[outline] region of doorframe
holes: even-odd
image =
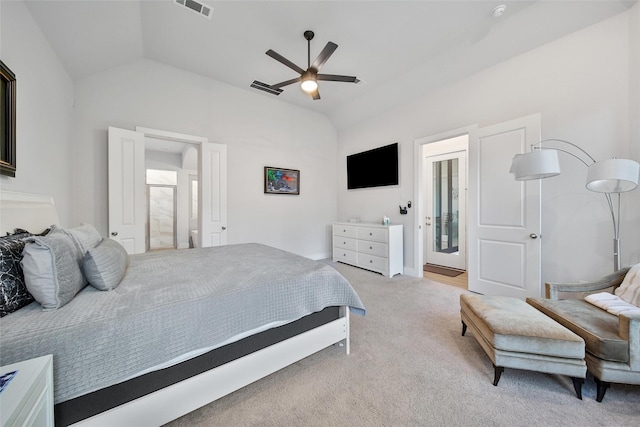
[[[423,277],[423,272],[422,268],[424,256],[424,233],[422,225],[425,214],[424,210],[425,178],[425,173],[424,162],[422,156],[424,146],[428,144],[465,135],[470,135],[478,129],[478,124],[463,127],[414,140],[414,200],[417,201],[416,212],[414,219],[414,270],[413,275],[416,277]],[[465,245],[468,245],[468,238],[466,237]],[[467,174],[467,188],[469,179],[468,173]],[[467,163],[467,172],[468,172],[468,161]],[[468,223],[468,214],[466,221]],[[407,273],[406,267],[404,272]]]
[[[434,153],[426,153],[428,146],[423,146],[423,163],[426,172],[433,169],[435,158],[438,162],[455,159],[459,160],[458,165],[458,176],[457,180],[459,187],[458,204],[458,248],[456,257],[446,254],[433,251],[433,243],[434,233],[438,229],[435,216],[430,218],[429,214],[433,212],[434,183],[429,173],[425,173],[425,182],[433,184],[425,186],[425,196],[431,196],[424,199],[425,221],[430,221],[431,227],[426,227],[423,232],[423,244],[423,264],[428,263],[467,271],[467,241],[466,235],[467,223],[467,189],[468,185],[467,172],[468,135],[461,135],[460,140],[466,139],[466,144],[456,143],[454,139],[446,139],[436,143],[447,150],[436,149]]]
[[[135,131],[144,134],[144,138],[153,138],[169,140],[186,143],[189,143],[197,146],[198,157],[201,157],[202,147],[203,144],[207,144],[210,140],[206,137],[202,137],[186,134],[162,130],[144,127],[140,126],[136,126]],[[201,172],[198,170],[198,205],[199,207],[197,227],[198,231],[198,239],[202,240],[201,222],[200,224],[201,213],[202,193]],[[201,247],[202,243],[200,240],[197,247]],[[200,162],[198,159],[198,165]]]

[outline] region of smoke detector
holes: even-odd
[[[174,0],[174,4],[184,7],[190,10],[199,14],[200,15],[210,19],[213,11],[212,7],[198,1],[194,0]]]
[[[502,4],[497,6],[491,11],[491,15],[496,18],[502,16],[506,9],[506,5]]]

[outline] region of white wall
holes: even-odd
[[[541,112],[543,138],[561,138],[577,143],[598,159],[616,156],[640,160],[638,121],[638,8],[637,4],[632,10],[517,57],[434,92],[411,104],[339,131],[338,136],[338,220],[344,220],[353,216],[376,222],[383,214],[390,215],[392,223],[404,223],[405,266],[411,272],[420,271],[420,266],[414,266],[414,208],[407,215],[399,216],[398,205],[414,198],[413,140],[475,124],[481,127]],[[574,159],[561,157],[562,176],[543,182],[542,208],[543,212],[543,281],[593,279],[609,272],[613,269],[611,219],[604,196],[587,191],[584,187],[586,168]],[[400,141],[400,186],[388,188],[346,191],[345,155],[386,144]],[[625,210],[622,226],[622,265],[640,261],[640,189],[622,196]]]
[[[72,201],[71,182],[72,165],[71,160],[71,144],[73,105],[73,84],[39,28],[22,2],[11,2],[1,1],[0,6],[0,58],[15,73],[17,86],[16,143],[16,178],[0,175],[0,189],[5,190],[51,195],[56,203],[60,221],[63,226],[72,225],[71,220]]]
[[[243,90],[152,61],[141,60],[77,82],[75,90],[74,191],[82,201],[74,211],[74,221],[94,223],[102,235],[106,235],[108,226],[107,193],[107,126],[113,126],[132,130],[140,126],[205,137],[211,142],[228,144],[228,243],[260,242],[313,258],[329,257],[330,246],[329,224],[336,220],[336,156],[337,138],[335,129],[323,116],[292,106],[248,88]],[[301,195],[264,195],[263,190],[263,166],[274,166],[301,170]]]

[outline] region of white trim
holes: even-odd
[[[136,132],[144,133],[145,137],[149,137],[161,139],[166,139],[173,140],[181,142],[199,144],[208,142],[208,138],[173,132],[149,128],[138,126],[136,126]]]

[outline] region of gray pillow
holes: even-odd
[[[81,253],[83,257],[87,251],[97,246],[101,242],[102,238],[99,233],[95,228],[95,227],[89,224],[83,224],[77,227],[66,229],[54,226],[54,228],[65,233],[71,237]]]
[[[87,282],[81,269],[82,257],[76,245],[70,236],[63,232],[58,228],[53,228],[47,236],[36,236],[27,238],[21,263],[27,289],[32,296],[42,305],[43,309],[47,310],[60,308],[72,300],[75,295],[86,286]]]
[[[99,245],[94,248],[88,250],[84,257],[84,271],[90,285],[100,290],[105,291],[112,290],[118,286],[128,265],[129,258],[127,252],[119,242],[111,239],[103,239]]]

